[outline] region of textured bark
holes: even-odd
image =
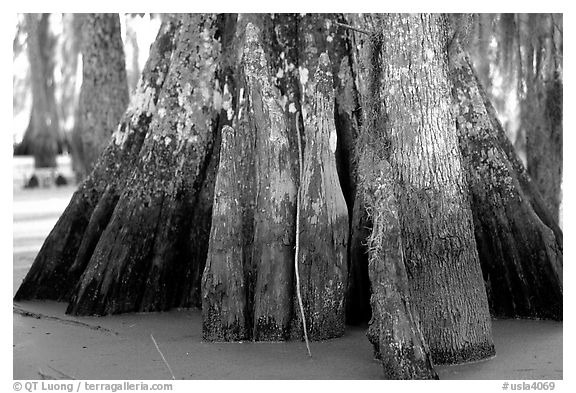
[[[25,14],[25,19],[27,34],[27,47],[30,69],[32,92],[32,106],[30,124],[24,135],[23,143],[28,145],[24,150],[30,152],[34,157],[34,168],[41,168],[56,167],[56,157],[59,145],[59,125],[54,90],[53,74],[54,66],[53,52],[54,46],[54,40],[49,31],[49,14]]]
[[[374,39],[374,56],[380,56],[381,69],[373,69],[375,79],[370,90],[371,95],[380,102],[378,117],[384,124],[377,130],[362,134],[371,143],[380,138],[380,146],[391,151],[390,162],[395,195],[398,201],[402,240],[410,287],[411,299],[420,318],[422,332],[429,346],[435,364],[464,362],[486,358],[494,354],[488,305],[475,243],[468,191],[457,143],[456,122],[451,110],[452,98],[448,79],[447,48],[449,37],[447,19],[442,15],[388,15],[381,18],[380,33]]]
[[[213,107],[216,94],[214,83],[220,55],[220,46],[215,36],[217,25],[216,17],[211,15],[178,16],[181,22],[175,35],[175,47],[170,60],[170,67],[156,106],[152,122],[134,169],[120,197],[108,224],[96,246],[71,299],[67,312],[77,315],[94,314],[98,315],[134,311],[157,311],[179,306],[190,306],[184,302],[190,298],[188,282],[193,279],[184,273],[191,271],[188,265],[203,262],[192,260],[188,246],[191,223],[190,219],[212,150],[217,113]]]
[[[459,141],[470,191],[476,240],[489,299],[492,314],[501,317],[524,317],[562,319],[562,233],[545,206],[536,189],[506,136],[487,97],[476,78],[467,58],[458,47],[454,47],[451,56],[451,78],[453,82],[453,94],[460,110],[457,120],[458,124]]]
[[[243,94],[239,98],[238,118],[235,127],[223,129],[219,171],[217,175],[213,218],[208,256],[203,279],[203,335],[206,340],[232,341],[249,339],[267,341],[283,340],[287,338],[292,309],[295,205],[296,186],[288,137],[287,121],[276,90],[272,87],[268,64],[261,42],[260,30],[249,22],[246,26],[242,58]]]
[[[336,131],[334,123],[334,97],[331,64],[327,54],[320,54],[317,69],[310,85],[306,86],[306,95],[311,101],[305,101],[304,131],[305,141],[302,176],[299,192],[302,205],[298,207],[301,213],[300,254],[298,265],[300,276],[302,296],[309,337],[318,340],[341,336],[344,332],[344,299],[347,276],[347,246],[349,229],[347,207],[340,187],[336,166]],[[298,335],[302,334],[300,317],[296,314],[294,330]]]
[[[364,202],[368,208],[373,226],[367,241],[369,250],[369,273],[372,291],[371,303],[372,307],[372,317],[367,335],[374,347],[375,355],[383,363],[384,375],[387,379],[438,379],[433,368],[430,353],[421,332],[417,315],[411,304],[409,283],[404,261],[401,229],[398,212],[398,204],[394,195],[394,187],[391,168],[387,158],[389,152],[377,150],[379,145],[363,146],[363,153],[360,162],[359,171],[362,175],[359,181],[359,188],[366,199]]]
[[[107,147],[92,173],[85,179],[73,195],[69,204],[48,236],[35,259],[31,268],[15,296],[15,300],[28,299],[42,299],[67,300],[100,238],[101,233],[106,227],[108,219],[138,157],[144,139],[149,129],[155,107],[170,64],[170,58],[173,48],[173,38],[176,27],[176,23],[166,23],[162,28],[152,49],[137,91],[133,97],[131,105],[123,117],[112,141]],[[92,220],[91,229],[86,231]],[[79,253],[81,247],[84,251]]]
[[[162,310],[176,306],[188,306],[199,297],[198,277],[203,267],[202,248],[191,250],[190,236],[200,243],[207,243],[207,231],[190,227],[210,225],[211,206],[206,208],[206,199],[210,200],[214,174],[206,173],[216,168],[209,158],[218,155],[212,145],[216,135],[221,93],[213,88],[220,50],[216,33],[217,19],[209,15],[185,16],[166,19],[155,43],[136,93],[111,142],[91,174],[74,195],[70,204],[45,243],[16,298],[50,298],[71,301],[67,311],[74,314],[100,314],[142,310]]]
[[[82,34],[81,52],[83,61],[82,84],[79,99],[79,109],[74,132],[79,136],[81,148],[80,160],[82,164],[79,173],[81,178],[92,170],[97,160],[109,142],[110,138],[127,106],[129,100],[127,79],[123,46],[120,29],[120,22],[118,14],[86,14],[81,16]]]

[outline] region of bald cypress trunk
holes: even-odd
[[[191,250],[190,236],[199,243],[207,243],[207,232],[196,228],[210,224],[211,203],[207,209],[205,199],[212,200],[210,186],[213,175],[206,173],[217,168],[211,162],[221,102],[221,93],[215,89],[215,77],[219,64],[220,48],[216,35],[218,20],[212,15],[186,15],[167,19],[160,31],[131,104],[94,170],[74,195],[70,204],[49,236],[15,298],[50,298],[70,301],[67,312],[75,314],[102,314],[132,311],[162,310],[176,306],[188,306],[199,299],[199,275],[203,268],[202,247]],[[189,217],[197,219],[193,224]]]
[[[301,222],[300,243],[300,255],[297,262],[300,276],[302,298],[309,336],[313,339],[325,339],[339,336],[344,333],[345,311],[345,294],[347,275],[347,248],[349,227],[346,203],[340,187],[336,166],[336,130],[334,122],[334,99],[332,83],[331,64],[327,54],[321,54],[310,84],[306,86],[304,125],[305,145],[303,155],[302,175],[299,192]],[[295,330],[300,331],[300,317],[297,313]]]
[[[216,182],[214,211],[208,257],[203,279],[203,301],[204,337],[208,340],[283,340],[287,338],[292,309],[295,201],[296,187],[286,118],[277,93],[272,87],[267,60],[260,39],[260,30],[250,22],[246,27],[242,55],[241,71],[242,75],[238,114],[234,128],[223,129],[219,171]]]
[[[110,138],[127,106],[129,97],[123,45],[121,37],[119,16],[115,14],[87,14],[79,16],[82,36],[81,42],[82,62],[82,86],[80,92],[77,116],[73,131],[80,140],[80,152],[77,156],[81,163],[78,175],[82,177],[91,172],[97,160],[109,142]]]
[[[214,109],[215,75],[220,56],[220,46],[216,39],[217,19],[211,15],[179,16],[179,26],[174,36],[175,46],[170,59],[170,67],[156,105],[152,122],[133,171],[120,195],[116,207],[91,256],[74,292],[67,312],[74,314],[104,314],[133,311],[151,311],[189,305],[192,278],[185,274],[190,271],[189,264],[203,263],[190,258],[188,235],[193,224],[190,220],[212,151],[217,113]]]
[[[562,269],[562,233],[540,196],[534,183],[516,154],[496,116],[495,112],[473,71],[467,58],[456,45],[451,52],[451,78],[453,82],[453,93],[459,108],[458,122],[459,144],[464,160],[464,167],[470,191],[476,240],[492,314],[501,317],[521,317],[562,319],[563,290]]]
[[[379,109],[376,113],[382,124],[379,129],[363,134],[364,142],[378,144],[382,150],[390,150],[391,175],[397,200],[405,261],[409,279],[411,299],[418,314],[423,335],[429,346],[434,363],[456,363],[486,358],[494,354],[487,300],[475,242],[468,190],[457,142],[456,122],[451,110],[452,100],[448,77],[447,48],[449,36],[447,18],[442,15],[388,15],[382,17],[379,32],[375,39],[373,53],[379,60],[380,68],[373,69],[375,80],[369,90],[372,97],[379,102]]]
[[[144,71],[137,91],[132,99],[132,103],[123,117],[113,139],[103,153],[93,171],[82,183],[73,195],[69,204],[48,236],[35,259],[31,268],[15,295],[15,300],[34,299],[68,300],[107,224],[128,178],[138,158],[145,137],[149,130],[153,112],[168,71],[170,55],[174,45],[173,38],[177,23],[165,23],[160,31]]]

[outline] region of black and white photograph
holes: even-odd
[[[6,16],[12,46],[13,120],[5,135],[13,145],[3,166],[12,178],[12,379],[6,391],[206,391],[190,380],[216,381],[349,380],[373,381],[365,388],[398,389],[424,385],[386,385],[391,380],[441,380],[430,384],[432,391],[446,391],[446,380],[469,381],[454,392],[482,383],[483,391],[564,391],[563,288],[564,173],[563,168],[563,14],[560,6],[541,4],[542,12],[490,13],[421,12],[417,13],[382,12],[364,4],[361,12],[267,12],[209,12],[135,13],[21,12]],[[134,10],[158,8],[132,5]],[[322,10],[343,8],[324,4]]]

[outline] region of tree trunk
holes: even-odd
[[[363,132],[361,143],[375,144],[383,150],[391,150],[390,162],[395,196],[398,202],[402,241],[409,280],[411,298],[420,320],[423,335],[429,346],[435,364],[464,362],[486,358],[494,354],[488,305],[473,233],[472,215],[459,151],[448,76],[447,47],[449,36],[446,17],[442,15],[419,15],[409,16],[396,14],[382,17],[379,34],[374,37],[374,53],[380,60],[380,67],[373,70],[373,82],[368,93],[381,104],[376,112],[380,127],[370,133]]]
[[[192,224],[190,218],[204,179],[217,127],[217,113],[214,109],[215,75],[220,56],[220,46],[216,38],[217,18],[211,15],[180,16],[180,24],[174,38],[175,47],[170,60],[170,67],[156,106],[153,119],[134,170],[120,196],[116,207],[80,279],[67,311],[73,314],[104,314],[135,311],[156,311],[178,306],[189,306],[185,301],[190,300],[189,283],[193,278],[184,273],[191,271],[189,264],[202,263],[191,258],[188,240]]]
[[[336,130],[334,122],[334,97],[331,64],[327,54],[323,53],[319,59],[317,69],[309,85],[305,87],[306,95],[304,101],[304,123],[305,145],[303,156],[303,165],[299,191],[301,204],[298,208],[301,216],[300,249],[301,253],[297,262],[300,276],[303,303],[309,335],[312,339],[321,340],[344,335],[345,310],[344,301],[347,276],[347,249],[349,226],[346,202],[341,190],[336,167]],[[300,335],[301,319],[297,312],[295,329]]]
[[[246,26],[241,67],[243,76],[236,128],[226,128],[223,132],[219,171],[217,175],[213,218],[208,257],[203,279],[203,318],[204,338],[208,340],[232,341],[252,339],[257,340],[283,340],[287,338],[292,311],[291,305],[293,288],[293,258],[296,182],[291,166],[293,161],[289,144],[287,123],[284,111],[272,86],[267,60],[260,41],[260,30],[249,22]]]
[[[83,70],[82,75],[82,84],[79,100],[79,109],[74,132],[78,134],[80,139],[82,156],[80,158],[85,175],[90,172],[108,143],[110,138],[127,106],[129,100],[124,51],[120,31],[120,22],[118,14],[86,14],[81,16],[82,20],[82,40],[81,45]]]
[[[337,143],[336,158],[338,173],[343,193],[346,200],[350,216],[352,211],[356,186],[354,165],[354,143],[359,131],[358,109],[359,105],[353,72],[351,65],[350,44],[347,30],[336,23],[346,23],[345,19],[340,14],[307,14],[302,16],[298,23],[300,42],[300,57],[299,62],[300,80],[303,85],[303,95],[304,99],[310,99],[306,88],[312,80],[312,74],[316,71],[319,54],[326,52],[331,60],[332,86],[335,91],[335,103],[334,118],[337,135]]]
[[[451,52],[451,75],[454,96],[459,108],[458,123],[459,143],[471,197],[475,235],[492,314],[499,317],[518,317],[562,319],[562,233],[549,213],[498,121],[494,110],[479,83],[464,53],[456,45]]]
[[[59,141],[59,125],[55,101],[53,77],[54,62],[53,57],[54,41],[49,31],[49,14],[25,14],[26,27],[28,32],[27,41],[28,59],[29,57],[32,92],[32,107],[30,123],[22,142],[30,144],[30,149],[24,149],[32,152],[35,168],[56,168],[56,157],[58,153]]]
[[[92,173],[84,180],[72,197],[71,201],[46,239],[31,268],[15,296],[15,300],[38,299],[68,300],[94,249],[107,225],[118,199],[133,168],[136,164],[144,139],[149,130],[156,105],[168,71],[170,56],[173,50],[173,37],[177,27],[177,23],[166,23],[161,30],[152,49],[137,91],[133,97],[131,105],[123,117],[113,139],[105,150]]]
[[[67,311],[76,314],[99,314],[138,310],[155,310],[178,306],[187,306],[199,298],[198,276],[202,272],[205,255],[195,259],[202,251],[202,246],[190,251],[190,237],[200,244],[207,244],[206,230],[191,229],[190,215],[197,220],[194,225],[209,226],[211,207],[206,208],[206,199],[211,200],[210,180],[214,176],[206,173],[206,169],[215,171],[215,166],[207,158],[218,154],[212,151],[212,140],[218,127],[213,121],[211,84],[216,70],[219,47],[214,38],[215,17],[183,17],[179,20],[170,20],[164,24],[153,47],[136,94],[111,142],[93,172],[83,183],[43,246],[15,299],[46,298],[71,301]],[[197,65],[194,72],[187,72],[192,61]],[[196,54],[196,43],[203,50]],[[197,84],[207,81],[200,89]]]

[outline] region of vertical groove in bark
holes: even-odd
[[[473,225],[460,153],[458,149],[455,120],[451,110],[451,93],[448,78],[446,45],[448,41],[447,22],[443,15],[390,15],[382,17],[380,28],[381,34],[374,39],[381,39],[381,81],[377,91],[371,90],[373,97],[381,102],[381,115],[385,122],[384,129],[362,137],[381,139],[380,145],[391,150],[390,160],[398,205],[403,244],[412,300],[420,318],[422,332],[430,348],[434,363],[457,363],[485,358],[494,354],[488,305],[473,234]]]
[[[260,30],[248,22],[245,30],[242,66],[244,81],[240,96],[236,129],[226,128],[222,141],[220,166],[217,179],[214,212],[208,258],[203,279],[203,334],[205,339],[229,341],[249,339],[260,340],[285,340],[287,336],[292,311],[291,304],[292,300],[294,225],[296,187],[285,115],[271,82],[267,60],[260,41]]]
[[[478,82],[467,58],[460,48],[455,46],[451,53],[451,77],[453,84],[453,96],[460,110],[457,120],[460,146],[470,191],[475,227],[475,234],[492,313],[501,317],[524,317],[562,319],[562,233],[547,211],[527,173],[506,136],[486,95]]]
[[[186,247],[191,224],[189,219],[204,177],[200,172],[205,169],[214,137],[214,99],[217,95],[214,84],[216,70],[219,66],[220,46],[215,37],[217,23],[214,15],[179,15],[182,22],[177,31],[175,48],[170,60],[170,67],[156,107],[151,126],[131,176],[122,193],[110,220],[100,239],[82,276],[67,311],[73,314],[103,314],[136,311],[164,310],[176,306],[182,306],[182,299],[189,299],[189,294],[183,293],[188,265],[201,262],[192,260]]]
[[[304,105],[307,109],[305,116],[305,140],[303,178],[300,187],[301,213],[302,227],[300,235],[301,262],[299,260],[302,296],[310,339],[319,340],[341,336],[344,332],[344,299],[347,275],[347,263],[348,221],[347,209],[338,178],[335,156],[336,148],[336,131],[333,119],[334,97],[331,64],[327,54],[321,53],[317,69],[311,83],[307,88],[307,96],[314,99]],[[301,323],[299,315],[295,315],[294,334],[301,335]]]
[[[372,311],[370,304],[371,291],[368,267],[368,251],[366,241],[370,234],[371,228],[371,222],[366,210],[366,202],[362,191],[355,186],[352,211],[349,204],[350,224],[348,288],[347,287],[346,310],[347,324],[359,324],[370,320]],[[367,49],[369,42],[369,36],[349,29],[348,34],[350,72],[349,80],[353,82],[356,92],[355,96],[356,108],[353,112],[356,116],[358,128],[364,125],[366,110],[372,98],[367,96],[366,82],[368,78]],[[349,25],[364,31],[375,31],[375,19],[373,14],[347,14],[345,17]],[[353,138],[352,148],[349,155],[352,175],[354,182],[359,182],[357,164],[359,160],[359,140],[361,129]],[[348,80],[348,77],[342,77],[341,80]]]
[[[88,249],[97,243],[107,223],[104,217],[110,214],[137,158],[145,136],[148,132],[154,109],[167,72],[173,47],[173,38],[177,23],[170,22],[164,24],[159,33],[145,68],[138,88],[112,139],[92,172],[82,183],[73,195],[69,204],[48,236],[35,259],[33,264],[15,296],[15,300],[40,299],[67,300],[67,296],[74,287],[91,254]],[[86,232],[93,213],[100,204],[98,225],[92,225],[93,230]],[[89,251],[78,254],[81,247]]]
[[[49,14],[25,14],[25,19],[27,34],[27,49],[30,67],[32,94],[32,106],[30,124],[24,135],[23,143],[29,144],[29,149],[34,157],[34,168],[56,168],[56,157],[58,153],[59,136],[60,132],[54,90],[53,72],[54,68],[54,39],[51,35],[49,28]]]
[[[120,29],[120,22],[118,14],[86,14],[81,16],[82,22],[82,84],[79,100],[78,116],[76,120],[75,131],[80,138],[82,155],[81,160],[85,175],[90,172],[108,143],[111,135],[125,110],[129,100],[127,79],[123,46]]]

